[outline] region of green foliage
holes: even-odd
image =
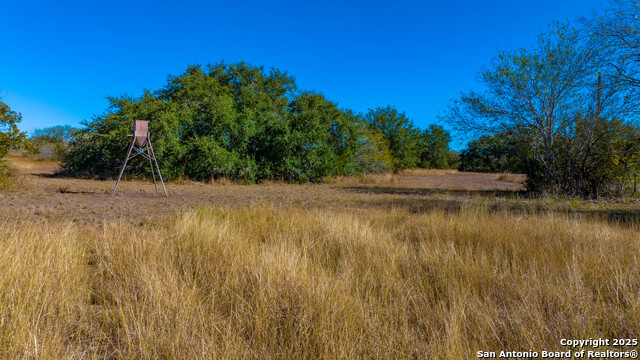
[[[557,182],[553,191],[574,196],[589,197],[630,195],[637,193],[637,182],[640,178],[640,131],[637,127],[617,119],[611,120],[589,116],[578,115],[573,121],[574,125],[565,129],[557,137],[553,150],[556,161],[555,176],[561,180]],[[547,191],[547,181],[543,165],[535,154],[536,150],[527,146],[530,140],[517,137],[512,134],[502,133],[491,136],[484,136],[469,143],[467,148],[461,152],[459,170],[464,171],[527,173],[527,189],[534,191]]]
[[[392,163],[392,171],[397,172],[405,169],[417,167],[420,159],[418,129],[414,126],[412,121],[405,114],[398,111],[395,107],[388,106],[386,107],[379,107],[368,111],[365,116],[365,121],[369,130],[380,133],[387,143],[391,157]]]
[[[300,182],[317,181],[326,176],[356,174],[363,169],[355,162],[362,145],[359,139],[361,128],[353,114],[339,110],[336,104],[313,92],[298,92],[293,77],[274,69],[269,71],[243,63],[189,67],[184,74],[170,77],[166,86],[156,92],[147,92],[140,98],[123,97],[109,99],[111,104],[107,112],[84,124],[85,128],[77,132],[63,163],[64,171],[75,175],[109,177],[117,173],[127,148],[133,119],[149,119],[153,145],[163,173],[169,178],[182,177],[197,180],[225,177],[250,182],[272,179]],[[127,171],[139,176],[149,175],[148,164],[135,161]]]
[[[636,183],[640,175],[640,131],[637,127],[617,119],[610,120],[578,115],[575,120],[575,126],[565,132],[559,141],[556,151],[558,155],[560,175],[563,179],[561,191],[575,195],[598,197],[602,195],[613,196],[620,196],[626,193],[635,193],[637,189]]]
[[[313,93],[304,92],[292,101],[289,108],[291,122],[290,126],[289,157],[292,161],[288,163],[288,174],[294,176],[303,181],[316,181],[322,176],[336,174],[353,174],[354,153],[357,149],[358,143],[354,138],[355,126],[344,112],[338,109],[336,104],[328,101],[321,95]]]
[[[17,124],[22,120],[22,115],[10,109],[10,107],[4,102],[0,101],[0,159],[6,155],[10,149],[15,149],[19,148],[23,145],[26,138],[26,135],[18,129]]]
[[[440,127],[432,126],[424,137],[406,115],[391,107],[373,109],[364,115],[343,110],[320,94],[309,91],[299,91],[292,77],[276,69],[268,70],[243,63],[233,64],[220,63],[206,66],[191,66],[182,74],[170,77],[164,87],[156,91],[148,91],[138,98],[126,96],[110,98],[110,105],[106,112],[84,123],[84,128],[72,133],[68,151],[63,157],[63,171],[71,175],[106,178],[117,175],[131,140],[132,119],[148,119],[152,141],[163,174],[170,179],[179,177],[202,181],[223,177],[250,183],[270,179],[292,182],[317,182],[326,177],[374,172],[397,171],[418,166],[423,149],[434,166],[447,167],[449,134]],[[149,166],[143,161],[133,161],[126,171],[135,176],[150,176]],[[52,138],[59,139],[57,132]]]
[[[41,129],[35,129],[31,137],[31,138],[48,142],[70,142],[74,138],[74,134],[78,130],[68,125],[59,125],[55,126]]]
[[[40,129],[35,130],[26,145],[26,150],[31,153],[40,153],[45,148],[50,149],[52,153],[50,157],[59,159],[63,157],[68,150],[68,146],[77,130],[69,125],[57,126]]]
[[[2,158],[12,149],[17,149],[25,146],[26,134],[20,131],[16,125],[22,120],[22,115],[14,111],[4,102],[0,101],[0,191],[8,187],[10,180],[10,170]]]
[[[522,160],[524,154],[521,143],[506,133],[499,133],[501,134],[483,136],[476,140],[469,142],[466,149],[461,151],[459,169],[461,171],[488,172],[525,172],[526,166]]]
[[[544,175],[544,168],[535,155],[535,151],[529,146],[530,140],[522,137],[517,134],[504,132],[493,135],[486,135],[472,141],[468,144],[467,148],[461,151],[458,169],[462,171],[489,172],[505,172],[527,174],[527,189],[531,191],[542,191],[546,185],[546,179]]]
[[[419,166],[423,168],[432,168],[441,169],[450,168],[455,161],[455,156],[451,152],[449,148],[449,144],[451,140],[451,135],[442,127],[438,125],[430,125],[430,127],[423,130],[419,135],[420,143],[420,159]]]
[[[504,52],[495,57],[490,67],[482,71],[479,77],[488,90],[482,94],[473,92],[463,95],[452,107],[449,116],[457,130],[467,134],[474,131],[486,134],[509,133],[520,139],[530,139],[529,146],[535,148],[537,159],[544,167],[549,189],[558,179],[554,177],[556,160],[553,153],[554,142],[558,137],[560,130],[568,124],[566,120],[571,118],[580,104],[588,104],[584,95],[592,96],[583,85],[588,83],[590,62],[593,58],[593,49],[582,45],[577,34],[565,25],[556,25],[550,33],[541,34],[532,48]]]
[[[379,173],[388,172],[393,169],[393,160],[389,150],[388,143],[381,133],[367,130],[365,127],[362,127],[359,139],[361,143],[360,150],[356,157],[356,168],[363,173]]]
[[[528,177],[527,187],[533,191],[592,197],[604,195],[621,195],[626,192],[635,192],[638,150],[636,133],[637,101],[624,78],[611,73],[611,66],[615,61],[604,61],[608,53],[597,41],[566,25],[556,24],[552,31],[540,35],[532,48],[504,52],[496,57],[490,67],[481,72],[480,78],[486,87],[485,93],[467,93],[451,107],[448,117],[459,132],[490,135],[471,143],[461,156],[461,169],[504,170],[526,173]],[[629,185],[631,179],[635,183],[631,191]]]

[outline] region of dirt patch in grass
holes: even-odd
[[[410,171],[407,175],[402,176],[402,184],[411,187],[420,187],[434,189],[443,189],[473,191],[483,190],[484,191],[498,190],[516,192],[525,190],[522,184],[524,179],[523,175],[508,174],[512,177],[504,178],[503,174],[480,173],[449,171],[450,172],[443,171],[439,173],[437,172],[430,174],[417,174],[413,175]],[[518,182],[513,180],[518,178]]]

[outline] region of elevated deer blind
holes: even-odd
[[[155,153],[152,146],[150,138],[150,133],[148,130],[148,121],[144,120],[134,120],[133,139],[132,143],[129,147],[124,163],[111,196],[114,196],[128,161],[139,155],[148,159],[150,164],[153,181],[157,194],[158,190],[154,172],[154,163],[166,197],[168,196],[160,171]]]

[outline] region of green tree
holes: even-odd
[[[495,58],[491,67],[481,72],[480,79],[488,89],[482,94],[474,92],[465,94],[451,106],[448,118],[459,132],[487,135],[505,133],[530,147],[539,165],[531,168],[542,169],[543,175],[534,177],[544,179],[545,184],[541,187],[551,192],[561,186],[563,180],[555,150],[564,131],[574,126],[575,114],[594,104],[594,79],[597,75],[595,63],[597,52],[592,44],[583,42],[577,30],[571,29],[566,25],[557,25],[550,33],[541,34],[533,48],[504,52]]]
[[[168,178],[184,177],[196,180],[206,180],[222,176],[251,182],[272,179],[303,182],[316,181],[326,176],[357,173],[356,156],[359,150],[358,125],[352,121],[355,117],[349,112],[345,112],[319,94],[297,90],[294,78],[276,69],[267,70],[244,63],[232,64],[221,63],[205,66],[191,66],[182,74],[170,77],[163,88],[153,92],[149,91],[139,98],[125,96],[110,98],[110,106],[106,112],[85,123],[84,128],[77,133],[63,162],[63,169],[70,174],[107,177],[116,175],[127,147],[133,119],[149,119],[153,144],[163,172]],[[150,175],[147,164],[135,161],[128,169],[128,173],[140,176]]]
[[[461,171],[490,172],[504,172],[527,173],[526,158],[525,145],[510,136],[506,133],[500,133],[495,135],[486,135],[479,138],[468,143],[467,148],[461,151],[459,169]]]
[[[420,134],[420,167],[427,168],[445,169],[450,167],[452,159],[451,151],[449,147],[451,136],[442,126],[436,125],[430,125],[429,128],[423,130]]]
[[[561,172],[563,191],[573,195],[598,197],[602,195],[619,196],[630,190],[629,185],[637,180],[640,163],[640,129],[623,121],[616,119],[611,120],[589,116],[577,115],[575,121],[576,125],[564,133],[558,144],[557,151],[560,164],[559,168]],[[633,188],[635,192],[635,183]]]
[[[17,125],[22,119],[22,115],[10,109],[10,107],[0,99],[0,159],[6,155],[10,149],[16,149],[22,147],[26,138],[26,134],[18,129]]]
[[[336,104],[326,100],[322,95],[310,92],[303,92],[294,99],[289,106],[290,120],[290,137],[289,144],[290,158],[289,165],[297,178],[303,181],[316,181],[325,176],[349,174],[354,171],[348,167],[354,162],[354,150],[357,145],[353,138],[355,126],[344,112],[339,109]]]
[[[393,159],[390,153],[387,141],[386,140],[381,133],[369,130],[363,126],[358,137],[360,143],[358,149],[355,159],[355,165],[358,173],[381,173],[393,171]]]
[[[387,143],[392,159],[392,168],[394,172],[416,167],[419,161],[419,148],[418,137],[419,131],[414,125],[412,120],[408,118],[404,112],[399,112],[395,107],[389,106],[371,109],[365,114],[364,119],[367,126],[370,131],[379,132]]]
[[[54,157],[61,158],[65,155],[68,149],[68,145],[72,139],[73,140],[76,129],[68,125],[62,126],[61,125],[40,129],[36,129],[28,140],[37,147],[40,152],[42,147],[52,148]]]

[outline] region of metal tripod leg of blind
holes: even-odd
[[[156,192],[156,194],[158,194],[158,190],[154,172],[153,164],[152,160],[152,156],[148,146],[146,148],[149,158],[152,175],[153,180]]]
[[[131,153],[133,147],[135,143],[135,136],[133,140],[133,141],[128,150],[126,158],[120,173],[113,191],[111,195],[111,197],[113,197],[117,189],[117,187],[122,176],[128,160]]]
[[[157,161],[157,157],[156,156],[150,140],[150,138],[149,137],[148,142],[149,146],[151,150],[152,155],[155,162],[158,174],[164,191],[166,197],[168,197],[168,196],[162,177]]]

